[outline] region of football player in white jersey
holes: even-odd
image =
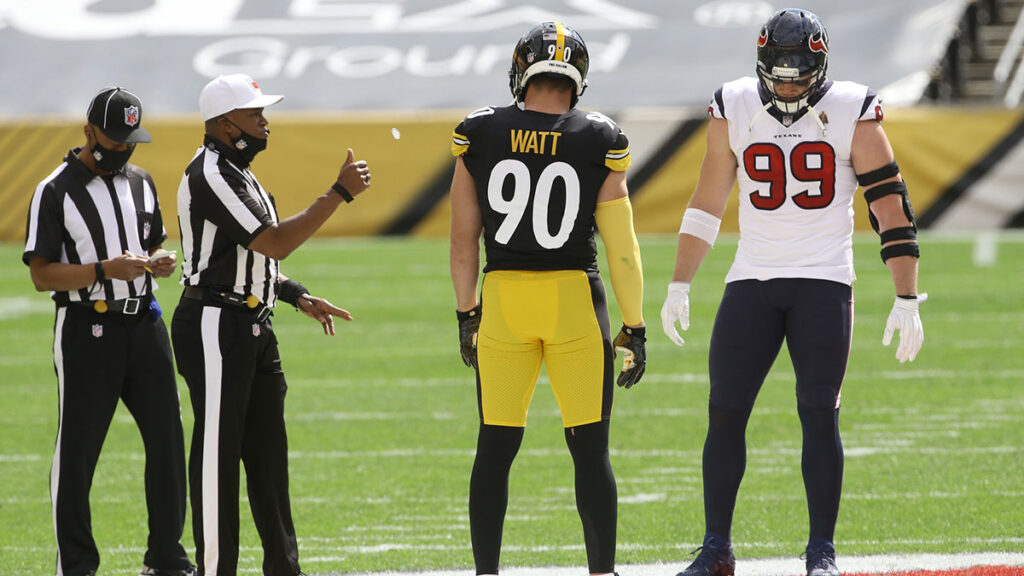
[[[734,182],[738,180],[740,241],[713,329],[709,355],[709,426],[703,453],[703,477],[706,530],[700,556],[678,576],[725,576],[734,574],[735,560],[729,539],[733,512],[746,461],[745,429],[759,390],[785,340],[795,369],[798,410],[803,430],[802,472],[808,501],[810,532],[805,554],[808,576],[838,576],[833,538],[841,494],[843,453],[838,426],[840,394],[850,350],[853,316],[852,284],[855,279],[852,254],[854,197],[858,184],[864,189],[872,223],[882,240],[881,256],[891,273],[897,295],[882,337],[886,346],[899,331],[898,361],[913,361],[923,344],[923,329],[918,312],[917,269],[919,253],[913,212],[891,148],[881,124],[883,110],[877,94],[861,84],[827,80],[828,34],[818,17],[806,10],[788,9],[775,13],[761,29],[757,43],[757,75],[724,84],[711,99],[706,152],[699,181],[682,219],[674,274],[662,312],[663,331],[678,345],[684,344],[675,327],[689,328],[689,284],[712,246]]]

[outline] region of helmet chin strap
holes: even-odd
[[[770,101],[766,104],[755,114],[753,116],[748,126],[748,132],[752,132],[752,128],[761,115],[767,111],[773,104],[770,98]]]
[[[787,114],[797,114],[802,108],[806,106],[810,96],[806,96],[796,101],[788,102],[772,97],[773,102],[779,110]]]
[[[827,130],[821,118],[821,114],[816,111],[812,105],[808,104],[807,106],[808,110],[812,115],[822,132],[823,136],[827,136]]]

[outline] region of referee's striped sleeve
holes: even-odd
[[[37,186],[32,198],[26,224],[26,240],[22,261],[27,265],[32,258],[40,257],[53,262],[60,261],[61,248],[64,235],[64,228],[62,220],[63,209],[61,199],[62,195],[52,183],[53,178],[63,170],[67,164],[63,164]]]

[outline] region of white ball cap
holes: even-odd
[[[202,119],[206,121],[236,109],[263,108],[277,103],[284,99],[284,95],[265,95],[254,80],[246,74],[231,74],[216,77],[207,84],[202,91],[199,98],[199,108]]]

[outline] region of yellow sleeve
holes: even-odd
[[[465,153],[468,149],[470,142],[468,138],[459,133],[458,128],[453,132],[452,151],[453,156],[458,157]],[[462,127],[461,123],[459,127],[460,128]]]
[[[643,299],[643,272],[640,252],[634,229],[631,204],[628,197],[596,204],[595,219],[606,249],[611,281],[625,324],[633,326],[643,323],[642,309]]]

